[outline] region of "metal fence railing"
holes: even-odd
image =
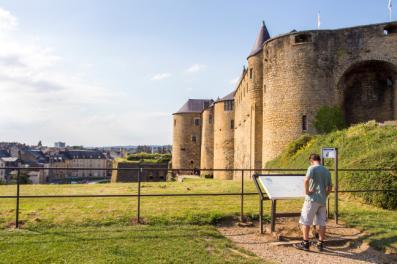
[[[11,170],[16,171],[16,182],[13,184],[17,187],[15,195],[0,195],[0,199],[15,199],[16,203],[15,208],[15,227],[19,229],[20,199],[33,199],[38,198],[42,199],[49,198],[99,198],[104,198],[108,197],[117,198],[133,197],[137,198],[137,222],[141,224],[141,199],[145,197],[188,197],[211,196],[240,196],[240,220],[244,222],[244,196],[258,195],[258,192],[245,192],[245,186],[247,178],[251,179],[253,174],[258,173],[272,173],[279,172],[286,173],[299,172],[301,173],[306,171],[306,169],[202,169],[199,171],[208,173],[221,172],[231,172],[235,175],[240,175],[238,179],[241,183],[239,192],[207,193],[155,193],[141,194],[142,174],[146,171],[164,170],[164,168],[92,168],[73,168],[67,167],[63,168],[23,167],[2,167],[0,170]],[[67,195],[63,194],[55,195],[20,195],[20,188],[21,184],[20,179],[21,172],[26,171],[31,171],[34,170],[63,170],[67,171],[72,170],[84,170],[129,171],[134,171],[137,176],[136,182],[137,184],[137,193],[131,194],[73,194]],[[339,188],[334,188],[340,193],[359,193],[384,192],[397,193],[397,189],[353,189],[339,190]],[[373,169],[339,169],[339,172],[397,172],[397,169]],[[191,174],[198,171],[190,168],[188,169],[166,169],[167,173],[176,174]],[[269,200],[265,196],[263,200]]]

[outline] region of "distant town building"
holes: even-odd
[[[8,182],[11,178],[11,172],[14,170],[10,169],[4,169],[7,167],[18,167],[19,165],[18,158],[14,157],[1,157],[0,160],[0,182]]]
[[[72,150],[68,150],[60,151],[57,153],[49,155],[49,163],[48,167],[52,169],[49,171],[48,180],[50,182],[59,180],[63,180],[67,178],[90,178],[94,179],[107,178],[110,173],[105,169],[110,169],[111,166],[106,156],[101,152],[97,150]],[[67,170],[63,168],[78,168],[74,170]]]
[[[60,142],[55,142],[54,145],[55,148],[65,148],[66,147],[66,143],[64,142],[62,142],[58,141]]]

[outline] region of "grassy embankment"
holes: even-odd
[[[303,136],[290,144],[280,156],[266,165],[271,168],[305,168],[308,164],[308,156],[312,153],[319,153],[322,146],[339,147],[339,168],[386,168],[397,169],[397,130],[395,126],[379,126],[372,122],[357,125],[344,130],[333,132],[325,135],[311,136]],[[378,248],[387,248],[393,252],[397,252],[397,193],[369,193],[352,196],[346,194],[341,196],[341,217],[349,225],[360,227],[372,235],[368,240],[370,244]],[[397,189],[397,175],[395,170],[387,172],[340,172],[340,189]],[[388,210],[378,209],[367,204],[390,209]]]

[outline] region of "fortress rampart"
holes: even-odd
[[[209,148],[211,140],[210,127],[205,127],[206,140],[202,139],[201,156],[214,158],[213,166],[218,169],[230,167],[232,162],[235,169],[245,168],[258,169],[266,166],[266,162],[277,156],[288,143],[305,133],[315,134],[314,119],[320,107],[337,105],[342,109],[345,120],[348,124],[375,120],[380,122],[397,119],[397,22],[386,23],[331,30],[294,31],[271,39],[264,23],[261,28],[253,48],[247,59],[248,65],[243,71],[236,88],[229,99],[234,99],[233,117],[221,111],[221,102],[215,103],[213,136],[214,140],[214,149]],[[174,128],[174,142],[181,144],[184,133],[194,133],[187,128]],[[226,124],[234,119],[234,128],[225,133]],[[201,168],[209,166],[210,161],[201,159]],[[173,163],[174,169],[181,165],[186,165],[186,161]],[[234,144],[224,144],[230,141],[231,136]],[[181,157],[177,149],[173,154]],[[235,174],[233,178],[238,179],[240,174]],[[206,113],[205,109],[202,115],[203,120]],[[189,125],[188,121],[181,124]]]

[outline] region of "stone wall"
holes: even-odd
[[[251,96],[249,96],[249,92],[248,87],[249,78],[248,71],[244,71],[240,82],[238,86],[234,97],[235,105],[235,115],[234,148],[234,168],[238,169],[247,168],[251,168],[252,154],[251,148],[252,148],[252,112],[252,105]],[[241,176],[241,172],[235,172],[234,177],[236,180]]]
[[[201,169],[210,169],[214,168],[214,107],[212,106],[203,111],[202,116],[202,134],[201,139],[202,137],[201,146],[201,161],[200,163]],[[212,175],[213,173],[212,171],[208,171],[202,170],[200,175]]]
[[[185,113],[181,114],[173,114],[173,139],[172,162],[172,169],[189,169],[200,168],[201,136],[201,113]],[[200,125],[195,125],[195,119],[200,119]]]
[[[139,168],[143,169],[141,173],[141,182],[153,182],[166,181],[166,179],[168,168],[168,163],[149,164],[143,163],[121,162],[115,160],[113,163],[113,168],[129,168],[134,170],[113,170],[111,180],[112,183],[119,182],[137,182],[138,178]]]
[[[224,106],[226,101],[219,101],[215,102],[214,109],[215,122],[214,123],[214,169],[234,169],[233,157],[234,159],[234,126],[231,125],[234,121],[234,110],[230,111],[226,111]],[[215,171],[214,176],[215,179],[229,180],[233,179],[233,172]]]
[[[243,77],[237,88],[235,99],[236,104],[235,113],[236,124],[235,127],[235,143],[234,166],[237,169],[259,169],[262,165],[262,133],[263,127],[262,123],[263,115],[262,116],[263,108],[262,104],[263,92],[263,54],[260,53],[256,55],[248,58],[248,69],[244,72]],[[239,180],[241,177],[241,172],[235,172],[234,179]],[[251,175],[252,173],[246,172],[245,175]]]
[[[374,88],[374,82],[382,81],[387,84],[388,77],[392,86],[384,95],[396,94],[397,36],[397,32],[384,36],[384,29],[387,24],[381,24],[361,27],[333,30],[309,31],[293,33],[269,40],[264,46],[264,84],[266,88],[263,98],[263,166],[270,160],[279,154],[287,144],[298,137],[303,133],[316,133],[313,122],[318,109],[324,105],[338,105],[346,111],[346,105],[351,104],[353,100],[356,105],[360,105],[362,97],[354,98],[349,101],[346,96],[352,93],[345,90],[353,86],[345,75],[357,66],[370,61],[375,61],[370,69],[366,68],[367,74],[361,75],[362,81],[355,89],[367,92]],[[394,115],[386,114],[380,116],[372,110],[367,108],[349,113],[351,119],[363,121],[374,119],[396,118],[396,104],[390,101],[377,98],[379,105],[377,109],[381,111],[393,111]],[[376,75],[378,66],[383,64],[387,71],[387,76]],[[365,88],[366,79],[372,80],[371,88]],[[307,120],[307,132],[303,128],[303,121],[305,115]],[[375,73],[375,76],[370,76],[368,72]],[[391,103],[394,109],[390,110]],[[361,116],[364,110],[364,118]]]
[[[210,168],[213,154],[213,168],[257,169],[266,166],[266,162],[274,158],[293,140],[305,133],[315,134],[314,119],[321,106],[341,106],[346,120],[349,124],[371,120],[382,122],[392,119],[397,119],[397,22],[380,24],[333,30],[316,30],[290,33],[267,40],[264,44],[262,51],[248,58],[248,68],[244,70],[234,95],[234,111],[224,112],[224,101],[216,101],[213,112],[214,122],[212,131],[208,121],[210,110],[205,110],[202,116],[206,125],[201,129],[193,126],[193,119],[200,117],[200,114],[174,114],[176,122],[174,129],[173,160],[173,168],[192,167],[199,167],[201,155],[201,168]],[[227,179],[239,179],[242,172],[237,172],[234,176],[230,173],[216,173],[214,178]],[[193,143],[190,137],[197,134],[197,142]],[[203,138],[200,151],[200,138],[201,130]],[[230,120],[234,120],[234,128],[231,128]]]

